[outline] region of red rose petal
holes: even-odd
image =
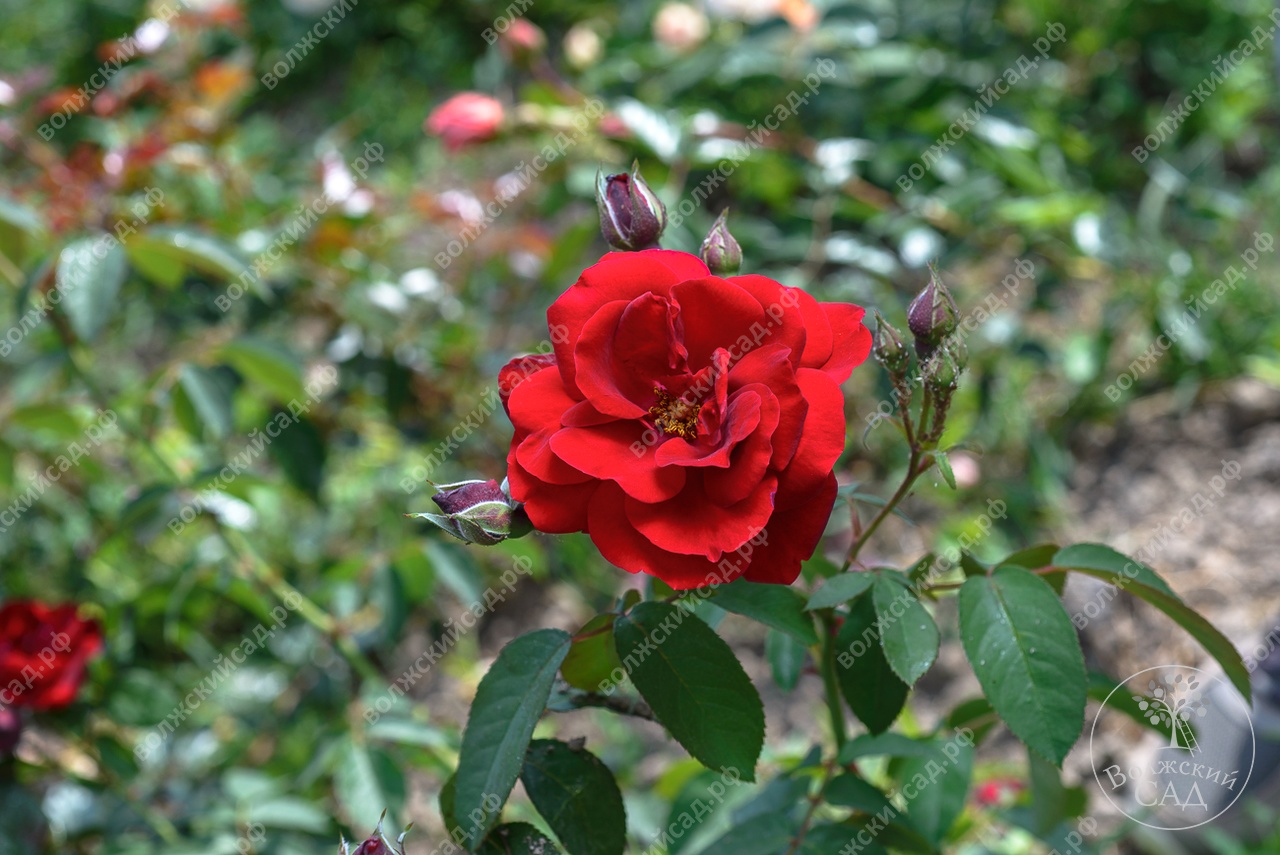
[[[797,309],[803,317],[807,335],[805,348],[800,362],[803,367],[820,368],[831,358],[833,343],[830,321],[826,312],[813,296],[799,289],[793,289],[798,302]]]
[[[649,503],[663,502],[679,493],[685,482],[685,472],[677,467],[659,467],[653,454],[643,444],[642,435],[647,426],[641,422],[615,422],[610,424],[587,428],[565,428],[551,438],[551,445],[556,454],[574,468],[594,478],[616,481],[624,492],[638,501]],[[642,453],[638,454],[632,450],[636,442],[641,442]]]
[[[730,465],[731,454],[736,446],[756,432],[761,421],[761,393],[769,394],[766,387],[749,388],[736,393],[733,399],[729,401],[718,441],[712,441],[713,437],[706,437],[704,441],[695,442],[677,437],[670,438],[655,449],[656,466],[726,467]],[[766,464],[769,452],[766,437]]]
[[[576,394],[576,368],[573,362],[574,352],[583,327],[602,305],[615,300],[630,300],[649,292],[665,297],[672,286],[685,280],[708,276],[707,267],[695,256],[681,252],[665,250],[647,250],[640,252],[616,252],[607,254],[595,265],[587,269],[581,276],[548,310],[548,322],[556,334],[552,336],[557,361],[567,389]]]
[[[843,303],[820,304],[827,316],[832,333],[833,347],[831,356],[820,368],[839,383],[847,380],[853,369],[867,358],[872,345],[872,335],[862,321],[866,311],[859,306]]]
[[[745,578],[760,583],[792,584],[800,573],[802,563],[813,555],[830,517],[837,493],[837,481],[832,473],[821,486],[802,502],[778,511],[769,520],[764,532],[765,544],[756,547],[745,570]]]
[[[659,504],[646,504],[629,498],[625,505],[627,517],[639,532],[662,550],[682,554],[700,554],[713,561],[719,560],[723,553],[735,550],[763,528],[773,512],[777,478],[771,474],[762,479],[758,488],[744,500],[730,507],[721,507],[709,499],[703,486],[701,471],[690,470],[684,489],[670,501]]]
[[[761,385],[754,385],[737,392],[736,396],[755,393],[759,401],[759,416],[754,430],[746,440],[734,448],[727,468],[707,470],[704,474],[704,486],[708,495],[716,504],[727,507],[746,499],[762,480],[768,468],[772,452],[772,438],[780,419],[780,407],[777,399],[768,388]]]
[[[781,470],[790,463],[797,449],[809,410],[809,406],[791,368],[789,352],[783,345],[771,345],[749,352],[730,371],[730,388],[735,389],[752,384],[763,384],[771,390],[780,403],[780,420],[772,439],[773,455],[769,465],[776,470]]]
[[[765,323],[770,336],[761,344],[783,344],[791,350],[793,367],[799,367],[807,336],[804,319],[798,307],[797,289],[788,288],[766,277],[754,274],[731,277],[727,280],[752,294],[766,311]]]
[[[540,354],[536,353],[514,358],[499,371],[498,391],[505,408],[508,404],[509,397],[517,385],[529,377],[545,368],[555,366],[555,354]]]
[[[846,425],[843,396],[837,383],[827,374],[817,369],[803,368],[797,373],[798,384],[809,405],[802,436],[791,461],[779,478],[779,507],[788,508],[821,485],[844,450]]]
[[[533,527],[538,531],[551,534],[565,534],[587,530],[588,512],[593,496],[601,485],[599,481],[589,480],[582,484],[566,485],[553,485],[544,483],[529,475],[509,458],[508,467],[508,479],[512,497],[524,504],[524,509]]]
[[[712,354],[718,348],[726,348],[739,342],[744,335],[754,344],[753,324],[761,325],[756,329],[764,329],[763,323],[766,319],[758,300],[742,288],[716,276],[678,283],[670,289],[671,298],[678,304],[684,333],[684,343],[688,350],[688,363],[695,368],[711,364]],[[746,348],[738,346],[736,353]]]
[[[628,521],[625,508],[627,497],[615,484],[604,483],[592,500],[589,514],[591,539],[607,561],[631,573],[644,573],[661,579],[673,588],[679,590],[696,588],[719,580],[717,565],[704,557],[672,553],[659,548],[641,534]]]

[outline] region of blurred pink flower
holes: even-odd
[[[441,137],[448,149],[454,152],[469,144],[490,139],[496,135],[504,119],[504,110],[500,102],[489,96],[473,92],[464,92],[450,98],[433,110],[426,120],[424,127],[427,133]]]

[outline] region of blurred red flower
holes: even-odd
[[[433,110],[425,122],[425,129],[428,133],[441,137],[448,149],[455,151],[471,143],[485,141],[496,135],[503,121],[504,111],[500,102],[489,96],[473,92],[466,92],[453,96]]]
[[[514,360],[501,371],[498,388],[516,430],[507,460],[511,496],[522,503],[535,528],[548,533],[587,532],[606,559],[629,572],[655,575],[679,590],[742,576],[753,581],[790,584],[818,545],[838,490],[832,470],[845,444],[844,399],[839,385],[868,354],[872,338],[862,322],[864,309],[848,303],[820,303],[808,294],[759,275],[715,277],[697,257],[678,251],[609,253],[553,304],[547,314],[554,352]]]
[[[99,625],[95,621],[79,618],[76,604],[52,606],[36,601],[18,600],[0,605],[0,704],[44,710],[64,707],[72,703],[83,681],[85,666],[89,658],[101,649],[102,639]]]

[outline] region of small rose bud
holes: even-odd
[[[875,313],[877,325],[873,346],[873,351],[876,358],[891,375],[898,376],[904,374],[909,365],[910,357],[900,333],[886,321],[878,310]]]
[[[728,230],[726,220],[728,212],[727,207],[719,216],[701,245],[700,254],[704,262],[712,273],[718,275],[732,275],[737,273],[741,265],[742,259],[741,247]]]
[[[944,347],[935,351],[925,362],[923,372],[925,386],[937,395],[949,396],[957,388],[959,375],[962,369],[957,362],[951,348]]]
[[[931,268],[930,281],[914,299],[908,309],[908,327],[914,336],[917,354],[923,359],[931,355],[940,343],[957,328],[959,317],[959,312],[952,296],[935,269]]]
[[[382,826],[385,815],[385,810],[372,836],[367,839],[352,850],[344,839],[340,839],[340,846],[339,855],[404,855],[403,842],[408,832],[412,827],[412,823],[400,834],[394,846],[386,838],[383,833]]]
[[[632,251],[656,247],[666,225],[666,208],[641,177],[636,162],[630,174],[622,173],[599,177],[597,183],[597,198],[602,233],[606,241],[615,249]]]
[[[532,527],[521,505],[510,498],[506,480],[501,485],[493,479],[487,481],[475,480],[441,486],[432,499],[440,508],[443,514],[421,513],[407,516],[427,519],[448,533],[468,543],[486,545],[494,545],[509,538],[518,538],[532,531]]]
[[[20,739],[22,730],[22,721],[18,713],[14,708],[6,706],[0,706],[0,759],[10,756],[14,751]]]

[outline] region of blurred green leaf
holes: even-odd
[[[58,262],[56,287],[61,294],[60,304],[78,338],[85,343],[93,342],[102,328],[110,319],[119,305],[119,294],[127,272],[126,258],[118,243],[111,243],[111,235],[102,234],[76,240],[62,249]]]
[[[179,375],[179,384],[199,420],[216,438],[223,439],[229,436],[234,428],[231,392],[223,380],[208,369],[188,363],[182,366]]]
[[[793,636],[775,629],[771,629],[766,633],[765,650],[774,680],[783,691],[790,691],[795,688],[810,650]]]

